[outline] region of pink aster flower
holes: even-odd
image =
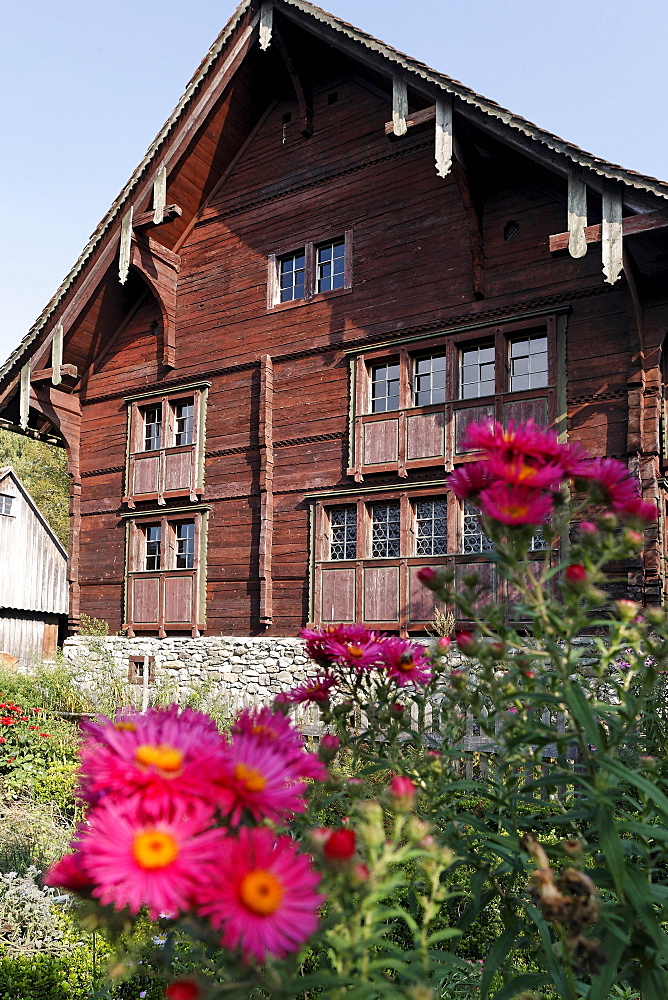
[[[217,802],[233,826],[238,825],[245,810],[257,823],[264,818],[279,821],[306,809],[303,795],[307,785],[301,779],[304,767],[291,761],[273,747],[260,744],[245,734],[235,737],[226,752],[225,770],[218,779]]]
[[[556,435],[547,429],[536,426],[532,420],[516,425],[511,419],[505,429],[499,422],[489,422],[470,425],[467,430],[466,446],[471,449],[484,451],[489,455],[493,455],[505,462],[511,461],[519,456],[532,456],[545,462],[555,457],[555,450],[558,446]]]
[[[208,918],[213,927],[222,929],[221,944],[227,948],[240,950],[245,961],[263,962],[268,955],[281,958],[298,950],[318,926],[318,909],[325,899],[316,891],[320,879],[312,867],[310,858],[298,852],[296,843],[286,836],[278,836],[266,828],[242,828],[237,839],[229,838],[225,855],[211,871],[209,880],[198,892],[199,911]]]
[[[341,639],[329,638],[325,645],[326,652],[332,661],[359,671],[370,668],[378,664],[380,657],[381,645],[375,633],[367,632],[366,638]]]
[[[424,685],[430,682],[432,676],[429,661],[421,644],[396,637],[388,637],[381,643],[381,660],[389,676],[401,687],[409,683],[419,685]]]
[[[488,463],[483,461],[465,463],[459,467],[447,478],[448,486],[457,497],[462,500],[477,498],[481,491],[492,483],[493,479]]]
[[[622,462],[612,458],[598,458],[581,462],[576,472],[576,479],[587,484],[595,502],[604,503],[616,510],[622,509],[628,504],[639,498],[637,483],[631,478],[627,466]]]
[[[74,893],[87,893],[94,887],[90,877],[83,866],[83,857],[79,849],[78,843],[74,843],[72,853],[66,854],[57,862],[52,865],[43,876],[42,881],[45,886],[58,887]]]
[[[656,504],[642,499],[638,496],[618,508],[618,512],[623,520],[628,523],[642,527],[646,527],[652,524],[657,520],[658,514]]]
[[[290,702],[295,703],[310,702],[318,704],[322,704],[329,700],[331,690],[336,686],[337,682],[335,677],[331,674],[327,673],[307,679],[303,683],[290,690],[287,694]]]
[[[233,736],[245,736],[262,746],[268,746],[275,752],[283,756],[286,763],[286,768],[303,777],[325,780],[327,773],[317,755],[306,751],[303,735],[283,713],[265,707],[260,709],[246,709],[238,715],[232,729]]]
[[[493,479],[520,486],[544,489],[552,489],[558,486],[565,477],[564,469],[556,463],[550,463],[542,465],[532,459],[525,456],[517,456],[508,461],[504,461],[496,456],[490,456],[487,463],[491,475]]]
[[[550,495],[525,487],[502,483],[497,483],[482,492],[479,501],[482,513],[492,519],[508,525],[519,525],[523,524],[536,525],[546,523],[552,510],[552,499]]]
[[[211,811],[202,805],[192,805],[188,813],[175,818],[148,821],[135,802],[123,805],[113,802],[107,802],[88,813],[88,825],[79,842],[83,867],[95,884],[91,894],[104,905],[111,905],[118,909],[128,908],[133,914],[146,905],[153,920],[160,914],[173,914],[191,909],[195,889],[205,878],[212,864],[219,864],[226,852],[226,837],[220,829],[210,829],[213,817]]]
[[[82,727],[86,736],[81,752],[82,768],[82,797],[95,804],[101,796],[125,800],[141,795],[142,807],[150,815],[161,815],[178,801],[180,807],[195,798],[209,802],[215,789],[216,778],[224,766],[225,743],[214,723],[208,716],[190,709],[180,712],[177,705],[166,709],[154,709],[145,714],[135,712],[125,713],[114,721],[104,718],[94,722],[85,722]]]
[[[306,653],[325,668],[333,661],[326,647],[328,640],[333,639],[343,642],[364,642],[369,640],[371,633],[363,626],[355,624],[333,624],[321,629],[315,629],[303,628],[298,635],[305,640]]]

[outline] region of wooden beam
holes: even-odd
[[[436,120],[436,105],[424,109],[411,113],[407,113],[404,119],[405,123],[407,129]],[[391,136],[397,135],[393,120],[385,123],[384,128],[386,135]],[[444,95],[445,101],[451,95]]]
[[[444,178],[451,172],[453,157],[453,102],[451,94],[446,96],[437,102],[435,120],[435,163],[438,176]]]
[[[164,216],[166,205],[167,177],[166,167],[164,161],[159,168],[153,183],[153,210],[154,208],[153,221],[154,225],[161,225],[164,221]]]
[[[131,263],[140,273],[153,292],[160,307],[163,326],[162,363],[165,367],[175,368],[176,285],[181,261],[181,257],[149,237],[140,237],[134,236],[131,247]]]
[[[306,86],[296,69],[281,35],[275,26],[273,33],[278,50],[283,60],[286,70],[291,80],[298,104],[301,127],[300,131],[303,137],[308,138],[313,134],[313,121],[312,96],[310,88]]]
[[[55,373],[53,368],[42,369],[33,371],[31,375],[31,384],[39,384],[47,382],[51,382],[56,385],[64,382],[67,385],[73,385],[76,381],[78,377],[78,370],[77,366],[70,364],[61,364],[60,369],[60,383],[56,382],[54,376]]]
[[[571,172],[568,177],[568,222],[569,240],[568,247],[570,255],[574,258],[580,258],[586,255],[587,248],[587,241],[585,235],[585,231],[587,224],[587,191],[586,186],[582,179]]]
[[[272,0],[263,0],[260,12],[259,45],[261,50],[266,51],[270,44],[272,35],[273,19],[273,4]]]
[[[482,213],[480,207],[476,201],[470,181],[470,171],[466,167],[461,149],[457,143],[452,171],[458,187],[466,215],[469,232],[474,298],[481,301],[485,296],[484,246],[483,237]]]
[[[273,444],[273,402],[274,382],[272,358],[268,355],[261,357],[260,382],[260,404],[258,438],[259,436],[260,468],[259,484],[260,494],[260,522],[259,561],[258,571],[260,588],[260,603],[259,614],[260,622],[267,627],[273,623],[273,582],[272,573],[273,517],[274,498],[273,493],[274,453]]]
[[[163,215],[160,223],[156,223],[153,210],[137,215],[133,221],[133,229],[146,228],[152,226],[169,223],[182,215],[182,210],[180,206],[176,204],[166,205],[163,211]]]
[[[52,382],[55,387],[62,382],[62,370],[63,348],[64,332],[62,323],[59,323],[54,334],[52,345]]]
[[[407,128],[406,120],[408,112],[408,93],[406,81],[397,77],[393,77],[392,84],[392,117],[393,133],[395,137],[400,137],[406,134]]]
[[[622,233],[624,237],[668,227],[668,210],[658,210],[653,212],[622,218]],[[549,246],[550,252],[556,252],[568,249],[569,241],[569,232],[564,232],[549,237]],[[585,227],[584,232],[587,244],[601,242],[601,225],[597,224]]]
[[[602,247],[603,271],[606,282],[612,285],[620,278],[623,266],[622,195],[622,189],[620,185],[607,185],[603,192],[602,205]]]
[[[133,206],[131,205],[124,214],[121,223],[119,250],[119,280],[122,285],[127,279],[129,271],[132,234],[132,228]]]

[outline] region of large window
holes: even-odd
[[[352,286],[352,230],[332,238],[307,242],[300,246],[281,253],[269,255],[268,264],[268,278],[267,305],[269,309],[284,307],[325,295],[350,290]]]
[[[187,496],[192,501],[196,501],[203,490],[203,461],[204,425],[207,383],[201,383],[158,397],[137,396],[126,398],[129,405],[128,434],[128,452],[125,501],[132,508],[138,502]]]
[[[429,338],[387,350],[381,348],[363,353],[351,352],[350,462],[346,473],[360,482],[370,473],[394,472],[405,477],[411,468],[448,465],[467,455],[466,432],[470,423],[493,419],[505,424],[530,419],[540,425],[547,425],[556,418],[556,319],[552,317],[540,323],[523,322],[501,325],[487,331],[472,330]]]
[[[206,512],[199,509],[188,513],[165,512],[158,518],[154,512],[145,517],[136,517],[128,520],[128,559],[126,589],[126,627],[130,635],[138,631],[151,631],[163,635],[170,631],[188,631],[197,635],[204,624],[204,563]]]

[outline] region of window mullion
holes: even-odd
[[[316,280],[315,257],[315,248],[313,243],[309,243],[305,245],[305,265],[304,288],[304,300],[310,300],[315,293]]]

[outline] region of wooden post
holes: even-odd
[[[125,284],[129,271],[132,234],[132,220],[133,210],[131,206],[123,216],[121,226],[119,256],[119,279],[121,284]]]
[[[62,380],[61,374],[61,370],[63,354],[63,324],[59,323],[54,334],[52,344],[52,383],[55,387],[60,384]]]
[[[622,194],[620,186],[606,185],[603,190],[602,203],[602,247],[603,269],[606,282],[613,284],[618,280],[621,274],[623,263],[622,214]]]
[[[392,83],[393,87],[392,101],[393,101],[392,117],[393,125],[393,134],[398,137],[405,135],[407,131],[406,117],[408,113],[408,103],[407,86],[406,82],[394,76]]]
[[[153,190],[153,206],[154,208],[153,221],[154,225],[159,225],[163,222],[166,204],[167,177],[166,164],[163,162],[158,170],[154,181]]]
[[[443,178],[448,175],[452,167],[453,147],[453,101],[451,95],[447,95],[436,102],[435,135],[435,156],[436,168],[438,176]]]
[[[587,242],[585,234],[585,228],[587,224],[587,195],[585,183],[572,173],[568,175],[568,222],[569,242],[568,247],[570,255],[574,258],[581,258],[587,253]]]
[[[272,33],[273,21],[273,3],[269,0],[262,3],[260,14],[259,33],[259,43],[261,51],[266,51],[270,45]]]
[[[260,530],[259,561],[260,607],[259,612],[260,622],[267,627],[273,623],[272,586],[273,501],[273,470],[274,466],[273,443],[273,363],[269,354],[261,358],[259,420],[260,480]]]

